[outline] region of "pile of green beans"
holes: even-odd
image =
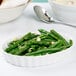
[[[36,56],[50,54],[54,53],[59,52],[66,49],[71,47],[73,45],[73,41],[71,39],[67,41],[64,37],[54,30],[53,29],[49,31],[47,31],[43,29],[41,29],[37,30],[41,33],[40,34],[32,33],[30,32],[25,35],[19,39],[14,40],[9,43],[7,48],[5,50],[6,52],[14,55],[27,56]]]

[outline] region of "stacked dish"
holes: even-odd
[[[18,0],[2,0],[0,7],[0,23],[3,23],[8,22],[15,19],[20,16],[25,8],[31,1],[32,0],[20,0],[22,1]]]
[[[58,20],[64,23],[70,24],[76,26],[76,15],[75,17],[76,13],[76,0],[48,0],[48,1],[51,6],[53,11],[53,15],[54,19]]]

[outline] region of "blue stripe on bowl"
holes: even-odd
[[[49,0],[33,0],[33,2],[47,2]]]

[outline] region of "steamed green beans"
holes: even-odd
[[[68,43],[65,38],[62,37],[59,33],[54,30],[49,31],[59,39],[63,41],[64,43],[64,45],[68,45]]]
[[[9,43],[7,48],[5,50],[6,52],[14,55],[20,55],[23,56],[21,55],[30,56],[34,56],[43,55],[55,53],[66,49],[71,47],[73,45],[73,41],[71,39],[68,41],[61,35],[57,32],[54,30],[47,31],[43,29],[39,29],[38,32],[39,30],[40,34],[32,33],[30,32],[25,35],[19,39],[14,40]]]
[[[8,45],[8,48],[6,48],[7,53],[8,52],[13,49],[19,46],[20,44],[21,46],[24,42],[34,38],[38,36],[38,34],[35,34],[30,32],[26,34],[26,35],[19,39],[11,41]]]
[[[49,54],[54,53],[55,53],[61,50],[63,50],[67,48],[68,47],[63,46],[59,48],[51,48],[39,50],[34,52],[24,54],[27,56],[38,54],[45,53],[51,53]]]

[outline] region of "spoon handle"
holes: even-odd
[[[58,21],[52,21],[53,25],[54,23],[58,24],[61,24],[69,26],[76,28],[76,26],[72,25],[71,24]]]

